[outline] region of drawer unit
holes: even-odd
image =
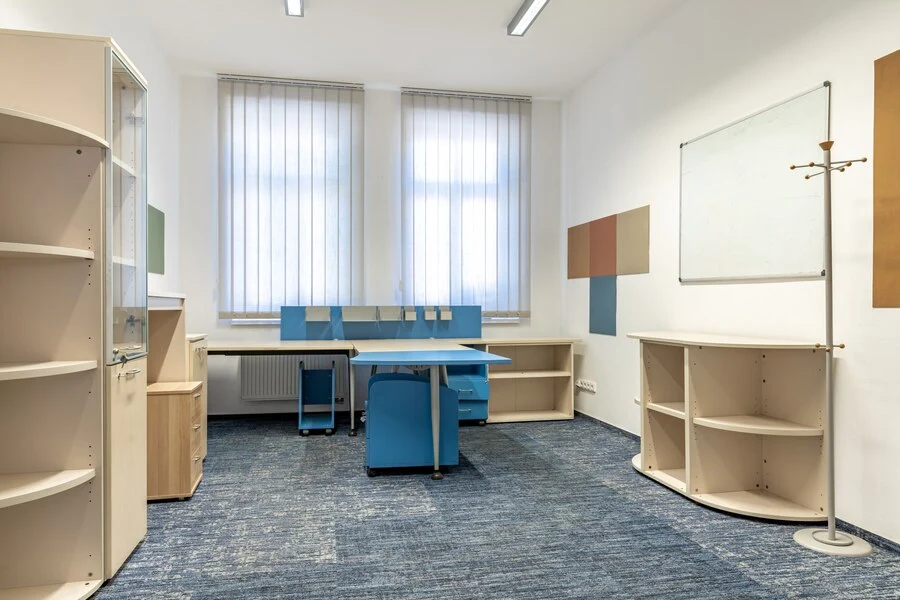
[[[192,496],[202,477],[203,458],[202,453],[203,440],[202,423],[202,382],[159,382],[147,386],[147,463],[148,467],[147,498],[153,500],[178,498],[183,499]]]
[[[485,374],[449,374],[448,379],[448,387],[456,391],[459,399],[459,421],[471,420],[486,421],[488,417],[488,403],[490,387]]]
[[[199,400],[201,443],[200,449],[203,459],[207,454],[207,423],[208,401],[207,393],[208,383],[208,369],[207,365],[208,351],[208,343],[205,334],[190,334],[186,336],[187,350],[187,380],[202,382],[200,402]]]

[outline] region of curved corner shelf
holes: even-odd
[[[131,177],[136,177],[135,169],[123,160],[113,154],[112,159],[113,165],[123,171]]]
[[[0,107],[0,143],[42,144],[109,148],[107,141],[87,131],[62,122],[37,115],[11,109]]]
[[[649,402],[647,404],[647,409],[678,418],[683,420],[686,418],[685,403],[683,402],[657,403]]]
[[[824,513],[810,509],[770,493],[760,490],[737,491],[716,493],[695,494],[688,496],[693,500],[711,507],[726,511],[751,517],[792,521],[822,521],[827,518]]]
[[[89,481],[95,477],[95,469],[66,470],[30,473],[0,474],[0,508],[8,507],[33,501],[63,492]]]
[[[640,473],[660,483],[685,495],[687,490],[686,483],[686,469],[683,468],[677,469],[653,470],[645,471],[641,469],[641,455],[637,454],[632,459],[632,466]]]
[[[11,363],[0,363],[0,381],[45,377],[69,374],[97,369],[98,364],[96,360],[89,361],[58,361]]]
[[[7,258],[66,258],[87,259],[92,260],[96,257],[94,251],[65,247],[31,244],[4,242],[0,242],[0,259]]]
[[[799,424],[788,421],[761,415],[738,415],[736,416],[704,417],[695,417],[692,422],[698,426],[734,432],[760,435],[806,437],[823,436],[823,429]]]
[[[523,379],[546,378],[561,378],[568,377],[572,374],[568,371],[560,370],[528,370],[524,371],[489,371],[488,378],[492,380],[501,379]]]
[[[60,583],[48,585],[9,589],[0,589],[0,600],[85,600],[95,593],[102,586],[102,579]]]

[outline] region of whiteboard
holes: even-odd
[[[823,177],[806,180],[803,175],[815,173],[815,169],[790,171],[789,165],[823,161],[818,144],[829,139],[829,85],[829,83],[681,145],[680,234],[680,282],[690,282],[810,278],[824,276],[824,204]]]

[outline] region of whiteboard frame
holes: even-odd
[[[826,274],[824,268],[820,273],[795,274],[780,276],[758,276],[704,277],[683,278],[683,254],[682,250],[683,220],[682,174],[683,170],[683,147],[750,119],[809,94],[817,91],[824,87],[826,91],[826,141],[831,139],[831,82],[826,80],[821,84],[778,102],[684,142],[679,145],[679,275],[678,279],[681,284],[749,283],[759,283],[822,280]],[[824,246],[825,240],[823,240],[823,265],[824,263]]]

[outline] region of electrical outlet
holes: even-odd
[[[577,379],[575,383],[576,387],[584,391],[595,393],[597,392],[597,386],[596,382],[590,380],[582,379]]]

